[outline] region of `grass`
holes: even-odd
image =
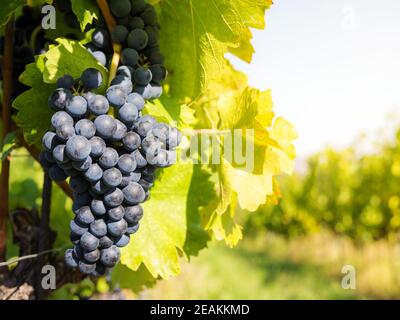
[[[205,250],[189,264],[184,264],[181,275],[171,280],[159,282],[154,288],[145,291],[140,295],[145,299],[358,299],[381,298],[400,298],[400,276],[399,272],[400,256],[399,247],[383,241],[363,246],[355,246],[351,241],[326,234],[319,234],[314,236],[287,241],[279,237],[271,235],[245,241],[238,247],[234,249],[230,249],[220,244],[213,244],[209,250]],[[341,287],[342,276],[341,270],[344,264],[355,265],[357,289],[353,290],[346,290]]]

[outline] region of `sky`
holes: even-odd
[[[294,124],[299,134],[299,138],[295,143],[299,157],[304,157],[328,145],[335,147],[344,147],[355,141],[361,132],[370,134],[387,125],[390,118],[400,118],[400,0],[275,0],[273,5],[266,15],[267,27],[264,31],[254,30],[253,45],[256,51],[251,65],[231,57],[236,68],[248,74],[250,84],[260,89],[272,89],[275,114],[283,116]]]

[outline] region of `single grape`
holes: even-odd
[[[126,101],[127,93],[123,87],[119,85],[115,85],[111,86],[107,89],[106,96],[110,104],[115,107],[118,108],[123,105]]]
[[[71,177],[69,183],[70,187],[75,191],[79,193],[82,193],[88,190],[90,186],[90,184],[84,179],[80,176],[74,176],[76,177]]]
[[[137,165],[136,166],[136,161],[134,157],[132,155],[128,154],[123,154],[119,159],[117,165],[118,169],[124,174],[129,174],[135,170]]]
[[[135,182],[131,182],[122,190],[125,202],[129,204],[137,204],[143,202],[145,198],[145,192],[140,184],[139,184]]]
[[[120,251],[116,246],[112,246],[106,249],[102,249],[101,252],[100,262],[105,266],[108,267],[113,267],[116,265],[120,258]]]
[[[175,148],[180,144],[181,140],[181,135],[180,131],[176,128],[171,128],[169,131],[167,141],[168,148],[171,149]]]
[[[129,30],[139,29],[143,29],[145,25],[144,22],[142,18],[135,16],[137,17],[130,17],[129,21],[128,22],[128,26]]]
[[[126,101],[127,103],[131,103],[135,105],[137,109],[137,110],[141,111],[144,107],[145,105],[145,101],[141,95],[135,92],[128,95]]]
[[[136,206],[131,206],[125,207],[125,213],[124,218],[127,222],[132,224],[136,224],[142,219],[143,215],[143,208],[139,205],[134,205]]]
[[[149,68],[152,74],[152,82],[156,83],[157,84],[161,84],[162,81],[165,80],[166,76],[167,76],[167,72],[164,66],[160,64],[155,64],[157,65],[151,65]]]
[[[99,88],[101,86],[103,79],[102,75],[97,69],[91,68],[89,68],[82,72],[81,79],[82,83],[85,88],[85,89],[90,90]]]
[[[106,115],[109,110],[109,103],[106,97],[105,97],[101,95],[95,95],[93,96],[92,96],[88,103],[88,108],[91,113],[97,116],[102,115]]]
[[[73,234],[77,236],[81,236],[87,232],[88,230],[88,228],[80,225],[74,220],[73,219],[70,223],[70,229],[72,233]]]
[[[141,139],[139,135],[136,132],[130,131],[122,138],[123,146],[124,144],[125,149],[131,152],[139,148],[141,144]]]
[[[154,136],[163,143],[166,143],[168,139],[170,129],[171,129],[167,124],[163,123],[158,123],[154,125],[150,132]]]
[[[133,224],[128,223],[127,234],[131,234],[129,235],[136,233],[138,231],[139,227],[139,223]]]
[[[104,140],[102,138],[95,136],[89,140],[89,141],[91,147],[91,151],[90,156],[95,157],[100,157],[104,152],[106,148],[106,144]]]
[[[130,0],[111,0],[109,3],[111,11],[115,17],[119,17],[118,18],[127,16],[131,10],[131,4]]]
[[[143,156],[139,150],[136,150],[132,152],[131,155],[133,155],[135,158],[137,166],[137,168],[142,168],[146,166],[147,165],[147,161],[144,156]]]
[[[84,116],[87,112],[87,101],[81,96],[74,96],[66,107],[66,110],[68,114],[75,118],[80,118]]]
[[[90,139],[94,136],[96,132],[96,128],[92,121],[91,121],[87,119],[80,119],[75,125],[75,131],[77,135],[79,135],[83,136],[88,139]]]
[[[116,187],[120,184],[122,180],[122,176],[121,171],[116,168],[111,168],[104,171],[102,179],[105,185],[109,187]]]
[[[122,75],[120,76],[126,77],[130,79],[132,78],[132,75],[134,71],[132,67],[121,65],[123,66],[119,66],[117,70],[117,75]]]
[[[57,145],[53,150],[52,155],[53,153],[53,158],[58,164],[63,163],[67,163],[69,160],[65,152],[65,145],[63,144],[59,144],[61,145]]]
[[[123,219],[116,221],[108,222],[107,227],[108,233],[113,236],[115,237],[119,237],[126,232],[128,227],[127,222]]]
[[[100,115],[95,119],[94,124],[96,128],[97,135],[104,139],[108,139],[112,138],[112,137],[115,132],[117,128],[117,125],[115,121],[111,116],[107,115]]]
[[[90,225],[89,229],[90,233],[97,237],[99,239],[107,234],[107,226],[103,219],[100,219],[93,221]]]
[[[140,67],[136,69],[134,75],[133,73],[133,77],[135,81],[138,85],[145,86],[151,81],[152,77],[152,75],[150,69],[146,69],[142,67]]]
[[[146,32],[142,29],[135,29],[131,31],[130,31],[127,38],[127,43],[129,48],[134,49],[137,51],[143,50],[146,46],[148,43],[148,36]]]
[[[99,239],[95,236],[89,232],[85,232],[82,236],[80,242],[81,247],[86,251],[92,251],[96,249],[99,245]]]
[[[144,151],[146,154],[157,155],[161,148],[161,143],[159,139],[152,134],[148,134],[142,141],[142,147]]]
[[[74,161],[82,161],[86,159],[89,155],[91,152],[91,145],[87,139],[85,137],[81,136],[75,135],[67,141],[65,150],[69,158]]]
[[[73,161],[72,164],[73,168],[77,170],[82,172],[86,172],[91,166],[93,162],[91,157],[89,155],[85,160],[81,161]]]
[[[126,103],[118,110],[118,114],[119,118],[123,123],[128,124],[132,124],[138,117],[138,111],[135,105],[130,103]]]
[[[45,133],[42,139],[42,144],[45,149],[46,150],[50,152],[59,144],[61,143],[54,132],[49,131]]]
[[[69,125],[73,126],[74,125],[74,121],[72,117],[67,113],[64,111],[59,111],[55,113],[54,113],[51,119],[51,123],[53,128],[56,129],[62,125],[66,124]]]
[[[96,267],[96,265],[94,262],[93,264],[82,261],[79,261],[79,269],[82,273],[87,274],[91,274],[95,271]]]
[[[145,10],[141,13],[141,17],[146,25],[156,25],[157,23],[157,15],[155,10],[153,6],[149,5],[148,7],[147,4]]]
[[[78,210],[76,214],[76,218],[75,218],[77,222],[83,225],[87,225],[91,224],[94,220],[94,217],[89,207],[90,206],[83,206]]]
[[[50,167],[49,171],[48,171],[50,179],[54,181],[64,181],[67,177],[67,176],[63,170],[57,165],[52,165],[54,166]]]
[[[59,140],[65,142],[75,135],[75,132],[74,127],[68,124],[66,124],[59,126],[56,130],[56,134]]]
[[[118,188],[114,188],[116,189],[112,189],[105,193],[104,198],[104,202],[107,206],[112,207],[116,207],[120,205],[121,205],[124,200],[124,195],[122,191]]]
[[[57,88],[71,89],[74,85],[74,80],[72,76],[67,74],[58,79],[56,84],[57,86]]]
[[[122,64],[134,67],[138,64],[139,58],[138,52],[134,49],[130,48],[126,48],[122,50],[121,55],[121,60]]]
[[[93,55],[93,56],[101,65],[106,66],[107,62],[107,58],[104,52],[100,51],[94,51],[90,53]]]
[[[103,174],[103,170],[101,168],[97,163],[93,163],[87,170],[84,174],[85,179],[91,183],[94,183],[98,181],[102,178]]]
[[[100,158],[99,157],[99,162],[100,166],[106,169],[114,167],[117,163],[119,158],[118,154],[116,150],[112,148],[106,148],[104,152]]]
[[[98,199],[93,199],[90,206],[93,213],[94,214],[98,216],[103,216],[106,212],[107,210],[105,206],[103,201]]]
[[[146,88],[148,95],[148,99],[151,100],[160,98],[163,92],[163,90],[161,86],[159,85],[153,85],[149,84]]]
[[[113,239],[112,239],[106,235],[101,238],[100,239],[100,247],[103,249],[110,248],[114,243]]]
[[[121,25],[117,25],[113,30],[111,34],[111,35],[113,42],[117,43],[122,44],[124,43],[127,37],[129,32],[126,26]]]
[[[65,253],[64,260],[67,266],[71,267],[72,268],[76,268],[78,265],[79,260],[75,258],[73,254],[73,250],[71,249],[67,249]]]
[[[153,117],[147,115],[140,118],[139,118],[137,122],[135,122],[135,130],[140,136],[145,137],[147,134],[154,126],[157,122]]]
[[[49,107],[55,110],[61,110],[65,109],[73,97],[71,91],[67,89],[63,88],[57,88],[52,94],[49,98],[48,103]]]
[[[110,44],[110,39],[108,31],[102,28],[96,28],[92,35],[92,43],[97,47],[103,49],[109,46]]]
[[[126,125],[122,123],[122,122],[117,119],[115,119],[116,125],[117,123],[117,128],[114,134],[113,135],[111,140],[115,141],[117,142],[122,140],[125,136],[127,133],[127,129]]]
[[[117,75],[113,80],[111,83],[111,85],[118,85],[123,88],[126,94],[128,94],[132,92],[133,86],[131,79],[127,77],[121,75]]]
[[[128,245],[130,240],[130,238],[129,234],[123,234],[122,236],[115,240],[115,245],[118,247],[124,247]]]
[[[112,221],[117,221],[121,220],[124,216],[125,212],[124,207],[120,205],[120,206],[113,208],[109,209],[107,212],[109,219],[114,220]]]
[[[87,101],[88,103],[88,107],[89,105],[89,101],[90,103],[91,99],[95,97],[97,95],[94,93],[89,91],[82,94],[82,95]]]
[[[100,258],[100,250],[96,249],[95,250],[87,252],[84,252],[83,255],[84,260],[89,263],[93,263],[97,262]]]
[[[146,4],[145,0],[131,0],[131,7],[132,15],[140,14],[141,13],[145,10],[146,6]]]

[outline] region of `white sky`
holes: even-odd
[[[261,89],[272,89],[276,115],[282,115],[296,126],[300,136],[296,144],[298,154],[301,158],[329,144],[336,147],[349,145],[362,132],[370,133],[383,126],[389,113],[395,111],[400,115],[400,0],[274,0],[275,3],[267,13],[267,28],[263,31],[254,31],[253,44],[256,50],[253,61],[250,65],[233,58],[234,66],[248,74],[251,85]]]

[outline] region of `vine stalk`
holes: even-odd
[[[4,61],[3,68],[3,93],[2,116],[3,123],[2,138],[4,139],[10,131],[11,127],[11,113],[10,115],[12,92],[13,66],[14,22],[14,17],[12,14],[6,26],[5,31]],[[7,156],[2,162],[0,182],[0,261],[5,261],[7,240],[7,220],[9,212],[9,184],[10,162]]]
[[[113,31],[117,24],[117,23],[112,14],[111,13],[110,9],[106,0],[97,0],[97,3],[104,18],[108,29],[109,29],[110,34]],[[108,85],[110,85],[111,81],[115,78],[116,73],[119,63],[120,58],[120,54],[122,46],[119,44],[114,43],[113,46],[113,55],[109,73]]]

